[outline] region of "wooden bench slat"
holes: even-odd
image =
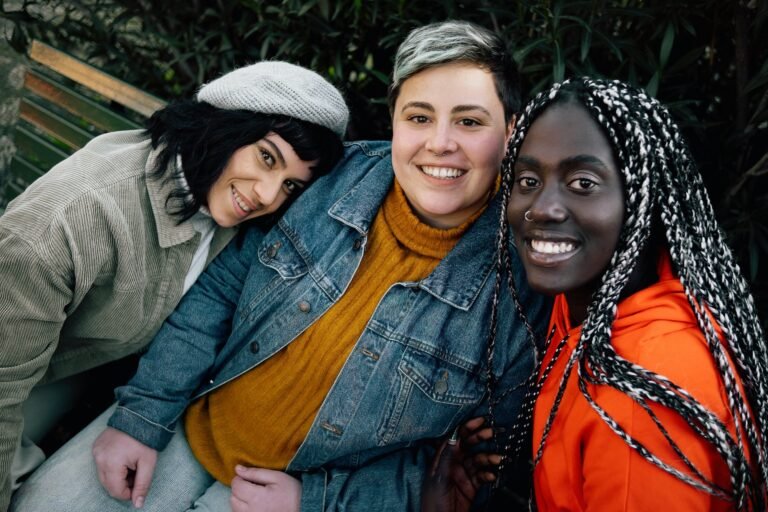
[[[24,126],[21,120],[16,126],[14,138],[17,148],[18,154],[23,157],[31,163],[45,169],[49,169],[59,162],[68,157],[68,153],[32,131]]]
[[[64,143],[74,150],[79,149],[89,142],[94,135],[70,122],[43,106],[34,102],[27,98],[23,98],[21,103],[19,112],[20,118],[39,128],[39,129]]]
[[[118,115],[107,108],[64,85],[57,82],[52,79],[41,74],[31,68],[26,75],[25,88],[44,99],[51,102],[84,119],[99,129],[106,132],[111,131],[141,128],[139,124]]]
[[[165,106],[165,102],[156,97],[146,93],[91,66],[49,46],[35,39],[31,45],[29,54],[32,59],[77,82],[95,91],[103,96],[119,103],[147,117],[151,116],[153,112]]]
[[[16,153],[11,161],[10,168],[11,172],[10,177],[1,195],[4,205],[17,196],[27,188],[31,183],[44,174],[45,170],[39,168]]]

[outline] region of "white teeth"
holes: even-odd
[[[241,209],[247,213],[251,213],[251,208],[246,205],[233,186],[232,189],[232,194],[236,202]]]
[[[457,178],[461,176],[466,173],[466,170],[459,169],[455,168],[439,167],[425,166],[421,166],[421,170],[426,174],[432,177],[443,179],[452,179]]]
[[[560,254],[570,252],[575,249],[575,244],[568,242],[552,242],[537,240],[531,240],[530,244],[534,251],[545,254]]]

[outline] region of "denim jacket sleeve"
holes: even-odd
[[[218,354],[230,335],[232,322],[244,282],[255,253],[255,246],[262,235],[254,228],[254,236],[245,237],[241,245],[236,239],[212,262],[184,297],[174,312],[168,318],[152,342],[148,351],[141,359],[136,375],[126,384],[115,391],[119,405],[107,424],[130,435],[149,447],[160,450],[166,446],[174,432],[175,423],[187,407],[196,390],[210,377]]]
[[[366,464],[353,470],[325,468],[301,474],[302,486],[302,497],[301,512],[331,512],[356,511],[364,507],[370,510],[383,510],[416,511],[420,509],[422,480],[435,452],[431,444],[423,443],[418,446],[405,448],[372,460]]]

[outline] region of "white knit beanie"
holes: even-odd
[[[197,93],[197,100],[219,108],[230,110],[248,110],[261,113],[285,115],[326,127],[342,138],[345,133],[349,115],[348,108],[340,92],[324,78],[315,72],[300,66],[280,61],[264,61],[236,69],[202,86]]]

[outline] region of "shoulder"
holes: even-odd
[[[648,326],[649,335],[645,337],[639,336],[634,343],[634,347],[629,347],[624,339],[613,340],[618,353],[632,362],[636,363],[642,367],[666,378],[686,391],[722,419],[728,418],[723,380],[714,357],[710,350],[706,338],[696,323],[669,330],[655,331],[652,324]]]
[[[125,132],[114,132],[97,137],[71,156],[57,165],[27,188],[23,193],[11,202],[5,213],[0,219],[0,227],[29,240],[46,236],[47,232],[57,226],[77,224],[90,224],[104,218],[118,215],[124,208],[137,209],[145,187],[145,166],[152,147],[139,129]]]

